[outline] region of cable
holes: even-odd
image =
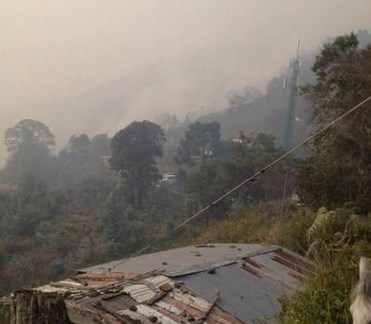
[[[370,96],[364,100],[326,125],[325,127],[318,131],[313,134],[271,162],[249,177],[244,180],[239,184],[228,191],[201,209],[193,215],[173,228],[172,230],[163,235],[159,237],[149,244],[127,258],[123,260],[111,267],[111,271],[119,265],[123,264],[132,258],[137,256],[148,250],[148,249],[176,231],[202,214],[206,211],[211,208],[248,183],[253,181],[267,170],[271,168],[306,144],[326,131],[341,120],[354,112],[361,107],[366,103],[371,100],[371,96]]]

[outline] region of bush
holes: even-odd
[[[331,211],[321,208],[318,212],[315,220],[308,230],[306,235],[309,245],[308,253],[315,259],[317,266],[315,274],[306,281],[302,291],[298,292],[291,300],[287,299],[281,300],[282,311],[279,317],[279,323],[298,323],[302,324],[329,323],[345,324],[351,322],[351,315],[349,311],[351,290],[358,279],[358,264],[360,256],[371,256],[371,216],[354,215],[351,209],[341,208]]]
[[[282,308],[282,312],[279,317],[279,322],[290,324],[298,323],[303,324],[322,324],[329,323],[345,324],[350,323],[351,317],[349,310],[349,298],[352,285],[357,281],[357,265],[349,262],[345,256],[351,256],[344,252],[344,263],[342,262],[338,265],[330,268],[324,267],[319,267],[313,277],[309,278],[305,285],[305,289],[297,293],[293,299],[281,299]]]

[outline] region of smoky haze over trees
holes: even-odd
[[[164,127],[149,121],[135,121],[119,131],[112,137],[106,134],[91,136],[84,134],[72,135],[63,149],[58,152],[54,149],[55,137],[52,129],[40,121],[28,119],[22,120],[6,130],[4,140],[9,153],[7,161],[0,174],[0,261],[1,282],[7,282],[1,289],[8,291],[26,283],[33,285],[66,275],[79,267],[131,253],[171,229],[178,223],[282,153],[280,145],[287,104],[287,92],[282,87],[283,76],[272,79],[265,95],[251,89],[231,93],[229,106],[225,111],[198,117],[195,122],[188,117],[181,123],[174,115],[162,113],[157,120]],[[369,212],[367,157],[369,138],[366,114],[363,113],[334,129],[315,143],[313,153],[303,161],[293,158],[271,171],[269,175],[244,188],[213,209],[196,223],[192,231],[202,228],[207,224],[224,218],[243,207],[280,199],[286,168],[290,174],[290,193],[297,191],[305,205],[316,208],[321,206],[332,207],[349,202],[365,213]],[[330,41],[312,61],[314,74],[310,74],[305,63],[302,67],[302,79],[312,83],[303,88],[304,97],[299,100],[296,141],[312,128],[320,126],[366,95],[368,88],[369,62],[369,47],[359,45],[356,35],[351,34]],[[313,124],[308,128],[298,127],[309,121],[313,117]],[[352,192],[346,190],[348,183],[354,184]],[[371,39],[367,33],[360,33],[364,40]],[[271,127],[279,119],[281,127]],[[183,228],[177,235],[188,234]]]
[[[0,293],[6,293],[22,286],[33,286],[68,276],[78,268],[130,255],[167,234],[167,239],[150,248],[169,248],[181,239],[187,241],[221,221],[227,222],[237,215],[254,216],[254,208],[268,209],[268,227],[277,221],[293,221],[294,234],[290,247],[304,254],[309,246],[312,258],[328,261],[335,270],[337,251],[325,258],[320,247],[346,243],[350,256],[369,251],[361,244],[353,247],[360,237],[368,244],[371,240],[368,230],[357,232],[347,220],[355,214],[362,225],[371,209],[369,184],[370,140],[369,110],[364,110],[329,131],[307,148],[305,154],[290,158],[215,206],[199,219],[170,235],[175,227],[201,208],[283,153],[282,147],[289,92],[284,86],[290,75],[286,67],[296,45],[297,33],[303,32],[306,51],[301,51],[300,92],[298,100],[293,143],[297,142],[367,96],[370,91],[370,34],[365,30],[352,34],[348,30],[371,27],[365,13],[370,6],[368,1],[359,1],[350,8],[360,16],[354,22],[349,16],[349,5],[333,1],[294,5],[294,1],[286,0],[286,5],[268,1],[258,5],[244,1],[220,2],[185,1],[178,10],[166,0],[158,4],[129,5],[126,11],[137,14],[125,16],[118,1],[109,0],[103,5],[91,0],[91,10],[79,1],[70,13],[71,24],[66,27],[64,15],[54,21],[48,16],[48,12],[66,12],[63,4],[48,4],[47,10],[39,13],[42,20],[30,33],[49,37],[48,45],[33,39],[39,46],[0,55],[10,67],[0,75],[0,98],[7,110],[1,125],[4,129],[4,144],[8,154],[0,175]],[[307,219],[302,223],[301,215],[315,216],[319,207],[341,210],[319,212],[317,216],[330,222],[306,240]],[[32,20],[42,3],[37,0],[33,7],[8,4],[15,12],[31,10],[24,23],[17,20],[13,28],[33,26]],[[50,20],[49,33],[79,26],[72,44],[62,37],[53,38],[38,32]],[[282,198],[282,187],[288,173],[288,213],[281,216],[274,204]],[[33,82],[13,70],[13,60],[24,58]],[[13,43],[9,29],[6,40],[13,50],[28,42],[28,37],[20,36],[18,45]],[[341,28],[335,23],[326,28],[330,10],[339,19]],[[335,228],[343,228],[347,236],[338,242]],[[98,43],[91,28],[95,24],[100,26]],[[55,69],[61,58],[57,49],[66,59],[65,65]],[[306,15],[295,15],[297,7],[305,9]],[[325,45],[321,44],[327,35],[344,35],[328,38]],[[327,230],[326,241],[317,234]],[[339,227],[334,215],[342,216]],[[23,54],[29,52],[35,55],[27,59]],[[17,108],[9,118],[12,104]],[[319,25],[313,32],[313,20]],[[80,12],[87,13],[80,22]],[[76,49],[81,42],[82,54]],[[255,236],[242,239],[250,242]],[[125,32],[135,30],[130,37]],[[117,30],[122,40],[117,42]],[[108,59],[96,61],[101,56]]]
[[[299,2],[294,0],[272,1],[202,1],[192,0],[179,3],[167,0],[161,2],[108,0],[104,4],[100,0],[51,2],[46,5],[44,0],[35,0],[31,3],[5,0],[0,14],[3,27],[0,31],[0,37],[4,46],[0,54],[0,105],[1,109],[0,132],[26,118],[42,121],[52,129],[56,137],[56,151],[60,150],[72,134],[85,133],[90,136],[100,133],[107,133],[111,136],[134,120],[153,119],[155,114],[164,111],[174,114],[181,120],[189,113],[202,107],[206,111],[222,109],[227,104],[229,91],[243,89],[247,86],[257,88],[263,94],[270,79],[288,65],[289,58],[294,54],[298,36],[302,39],[303,54],[320,45],[328,35],[335,36],[354,30],[371,28],[369,16],[371,3],[367,0],[335,0]]]

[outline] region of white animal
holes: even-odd
[[[371,274],[369,261],[365,257],[361,257],[359,265],[359,281],[354,289],[352,299],[352,303],[350,307],[350,311],[352,315],[353,320],[353,324],[371,324]]]

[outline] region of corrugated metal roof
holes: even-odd
[[[143,305],[138,305],[137,308],[136,312],[143,315],[148,318],[149,318],[152,316],[156,317],[161,323],[166,324],[175,324],[179,322],[175,321],[168,317],[164,315],[160,312],[153,308],[142,304]]]
[[[205,323],[213,324],[230,323],[242,323],[238,320],[224,311],[216,307],[210,302],[185,288],[180,284],[164,276],[155,276],[142,279],[138,282],[131,283],[126,281],[115,285],[110,285],[104,289],[90,289],[79,294],[70,295],[66,300],[66,304],[71,316],[76,322],[85,324],[94,322],[117,323],[133,320],[138,320],[144,323],[165,323],[170,324],[183,322],[188,323],[205,319]],[[161,290],[165,284],[168,291]],[[153,298],[158,296],[159,300],[155,300],[152,305]]]
[[[146,278],[142,280],[141,281],[150,287],[155,290],[157,290],[166,285],[169,285],[170,287],[174,287],[174,282],[169,278],[165,276],[161,275],[157,276],[155,276]]]
[[[124,286],[124,291],[139,303],[148,302],[156,296],[156,292],[149,288],[148,285],[142,284],[132,284],[134,285],[129,285],[125,287]]]
[[[106,312],[105,310],[109,310],[111,312],[116,312],[119,310],[124,310],[138,304],[134,299],[127,295],[123,293],[119,294],[110,293],[106,294],[101,294],[97,296],[86,296],[83,298],[77,300],[74,302],[84,308],[86,308],[99,314],[102,314]]]
[[[73,318],[78,318],[77,323],[90,323],[94,321],[114,324],[137,319],[143,323],[189,323],[200,321],[210,324],[224,324],[228,323],[239,324],[272,316],[281,309],[277,299],[284,294],[291,294],[300,287],[300,281],[313,270],[313,266],[308,260],[277,246],[264,247],[258,244],[213,244],[172,250],[135,258],[118,265],[124,272],[116,272],[86,273],[70,279],[37,288],[44,290],[53,289],[67,294],[66,304]],[[134,265],[139,265],[138,271],[133,271]],[[159,264],[167,269],[154,268]],[[163,275],[155,275],[161,271]],[[133,279],[133,273],[138,274]]]
[[[155,305],[169,312],[175,314],[173,315],[179,316],[181,315],[183,311],[175,306],[171,304],[161,300],[157,302],[156,301]]]
[[[124,310],[117,311],[118,315],[135,320],[140,321],[140,323],[147,324],[152,324],[152,323],[148,318],[141,314],[134,311],[129,310],[131,309],[128,309]]]

